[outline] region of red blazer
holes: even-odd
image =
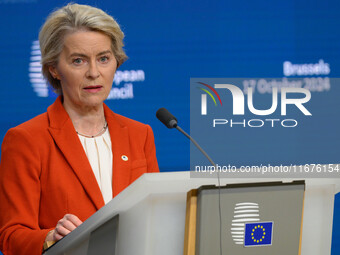
[[[83,222],[104,205],[103,197],[83,148],[69,116],[63,107],[59,97],[55,103],[51,105],[45,113],[8,131],[2,145],[2,156],[0,166],[0,250],[6,255],[34,255],[41,254],[44,241],[47,234],[66,213],[76,214]],[[145,172],[159,172],[156,156],[153,133],[149,126],[127,118],[114,113],[104,104],[105,115],[111,137],[113,158],[113,197],[119,193]],[[123,155],[129,158],[125,161],[121,159]]]

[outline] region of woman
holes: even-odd
[[[5,255],[24,254],[41,254],[44,241],[56,241],[68,234],[141,175],[146,172],[158,171],[153,134],[150,127],[114,113],[103,103],[110,91],[116,69],[124,62],[126,56],[122,48],[124,35],[113,18],[99,9],[84,5],[70,4],[56,11],[50,15],[40,31],[39,38],[42,57],[43,75],[61,96],[43,114],[8,131],[2,145],[2,156],[0,166],[0,249]]]

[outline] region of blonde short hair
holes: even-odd
[[[117,68],[127,59],[127,57],[123,49],[124,44],[123,43],[124,34],[121,30],[117,22],[109,15],[100,9],[86,5],[72,4],[67,5],[51,13],[42,27],[39,34],[39,40],[42,58],[41,60],[43,76],[46,78],[58,94],[62,94],[60,82],[58,79],[53,78],[49,71],[49,67],[57,64],[59,56],[63,49],[65,35],[80,30],[85,30],[102,32],[111,38],[112,43],[111,47],[117,61]]]

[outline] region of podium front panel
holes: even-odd
[[[219,190],[216,188],[199,188],[198,195],[197,224],[196,254],[201,255],[220,254],[220,230],[221,232],[223,254],[254,255],[300,255],[300,240],[302,219],[305,184],[298,184],[266,183],[264,184],[230,185],[220,189],[220,206],[219,203]],[[219,208],[221,208],[221,221],[219,214]]]

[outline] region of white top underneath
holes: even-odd
[[[88,138],[84,136],[77,134],[82,144],[95,176],[103,197],[106,205],[113,197],[112,192],[112,154],[111,141],[109,132],[108,127],[105,132],[101,135],[93,138]]]

